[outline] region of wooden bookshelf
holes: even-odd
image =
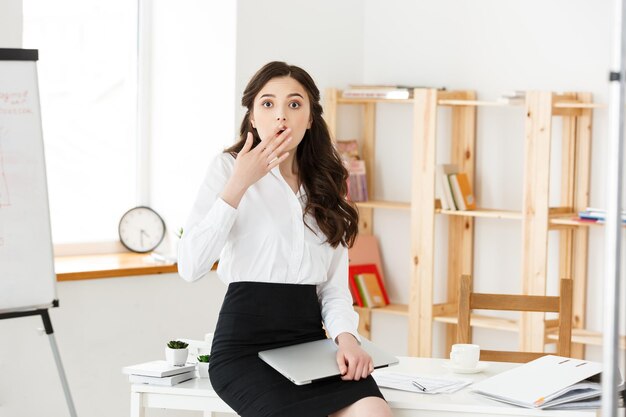
[[[435,89],[415,89],[411,99],[343,99],[340,90],[330,88],[326,93],[325,113],[331,136],[336,137],[338,105],[359,105],[363,110],[364,129],[361,145],[368,175],[368,194],[374,200],[357,203],[361,215],[360,233],[373,234],[373,209],[408,210],[411,220],[410,229],[407,234],[411,242],[409,305],[393,305],[375,312],[404,315],[408,318],[408,355],[428,357],[432,354],[433,323],[446,324],[446,346],[450,346],[456,339],[456,319],[457,289],[461,274],[473,274],[474,218],[484,218],[520,221],[522,236],[521,273],[522,287],[525,294],[546,295],[549,233],[559,233],[558,277],[568,277],[574,281],[573,320],[575,324],[572,356],[583,357],[585,344],[597,344],[599,335],[585,330],[588,236],[589,228],[600,224],[577,220],[575,213],[589,206],[591,158],[592,111],[606,106],[593,102],[591,94],[578,92],[557,93],[546,91],[527,91],[524,101],[511,103],[478,99],[476,93],[470,90],[443,91]],[[437,145],[438,108],[449,107],[451,114],[450,154],[443,160],[458,166],[459,171],[466,173],[473,188],[476,166],[476,122],[478,109],[496,107],[515,109],[525,121],[523,170],[525,174],[522,188],[523,206],[518,211],[484,207],[469,211],[442,210],[435,191],[436,154]],[[413,124],[411,166],[411,201],[407,203],[375,200],[375,132],[376,106],[381,103],[399,103],[413,106]],[[520,333],[520,350],[541,351],[555,336],[541,315],[523,313],[518,321],[476,314],[471,319],[472,326]],[[550,188],[550,155],[552,139],[552,121],[555,116],[561,117],[561,178],[559,207],[550,207],[548,192]],[[446,216],[448,224],[447,277],[435,277],[435,219],[436,215]],[[447,295],[444,304],[434,304],[433,295],[435,278],[447,281]],[[356,309],[366,323],[365,329],[369,335],[372,309]]]

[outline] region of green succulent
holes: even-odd
[[[176,232],[176,236],[179,238],[182,238],[183,232],[183,228],[182,227]]]
[[[169,348],[174,349],[184,349],[188,347],[188,343],[187,343],[180,341],[170,341],[167,345]]]
[[[198,361],[204,363],[208,363],[210,360],[210,355],[199,355],[197,358]]]

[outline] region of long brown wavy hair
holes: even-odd
[[[332,142],[328,128],[322,116],[323,111],[320,101],[320,92],[310,75],[299,67],[275,61],[264,65],[250,80],[244,91],[241,102],[247,110],[241,124],[239,141],[223,151],[235,156],[244,146],[248,131],[253,133],[253,148],[261,142],[257,130],[253,128],[250,119],[255,97],[269,80],[279,77],[291,77],[300,83],[307,92],[311,110],[311,124],[297,148],[295,157],[299,171],[299,179],[307,194],[307,201],[303,215],[303,220],[309,212],[315,219],[319,228],[325,235],[329,244],[334,248],[341,244],[348,247],[352,246],[358,232],[358,212],[355,206],[346,200],[348,174],[335,147]]]

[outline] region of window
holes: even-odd
[[[52,231],[56,254],[86,254],[123,251],[117,235],[118,220],[126,210],[136,205],[149,205],[165,219],[169,239],[177,239],[174,234],[184,224],[211,156],[230,144],[237,135],[234,116],[235,98],[236,2],[215,3],[198,0],[181,0],[174,2],[153,2],[149,0],[55,0],[23,0],[23,47],[40,50],[38,66]]]
[[[136,130],[137,110],[137,43],[138,36],[137,3],[129,0],[23,0],[23,48],[39,49],[38,69],[53,241],[57,244],[117,241],[117,223],[122,214],[136,202],[137,150]]]

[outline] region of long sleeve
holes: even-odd
[[[218,259],[237,216],[237,210],[225,202],[220,196],[226,183],[230,177],[234,160],[229,154],[219,154],[212,162],[209,167],[204,181],[200,189],[190,216],[183,230],[183,235],[179,243],[178,256],[178,265],[179,275],[185,280],[191,282],[200,278],[209,272],[214,262]]]
[[[360,343],[360,338],[357,331],[358,327],[359,316],[354,310],[352,304],[352,297],[349,290],[348,283],[348,249],[340,244],[334,250],[330,265],[328,272],[328,279],[317,286],[317,292],[320,305],[323,322],[330,337],[335,340],[338,335],[344,332],[348,332],[354,335]]]

